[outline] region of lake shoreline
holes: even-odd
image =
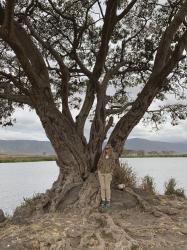
[[[32,162],[49,161],[56,161],[57,157],[54,155],[45,156],[25,155],[5,155],[1,156],[0,154],[0,163],[5,163],[28,162]],[[138,156],[131,155],[125,156],[126,155],[121,156],[122,159],[127,158],[186,158],[187,156],[187,154],[184,154],[180,155],[156,155]]]
[[[8,163],[25,162],[31,162],[48,161],[54,161],[58,158],[54,155],[46,156],[27,156],[29,155],[25,156],[21,155],[22,156],[16,155],[13,156],[11,155],[4,156],[6,155],[2,156],[0,156],[0,163]]]
[[[176,155],[152,155],[138,156],[128,155],[130,156],[124,156],[124,155],[120,157],[123,158],[181,158],[179,157],[183,158],[186,158],[187,156],[187,154],[183,154],[179,155],[178,154]]]

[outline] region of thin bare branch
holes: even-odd
[[[106,85],[105,86],[107,85],[109,80],[113,77],[113,75],[117,73],[120,68],[124,66],[129,62],[126,61],[122,61],[120,62],[114,67],[108,70],[104,77],[103,82],[102,80],[102,85]]]
[[[29,29],[31,34],[43,47],[44,48],[48,50],[58,63],[60,67],[62,73],[64,77],[64,79],[67,83],[69,80],[69,71],[67,66],[65,65],[61,56],[50,44],[49,42],[44,41],[41,37],[32,26],[28,20],[29,19],[25,19],[25,22]]]
[[[87,69],[78,56],[76,51],[73,50],[71,56],[76,62],[80,68],[82,72],[83,73],[90,79],[92,75],[92,72]]]
[[[1,71],[0,70],[0,75],[4,77],[14,84],[14,86],[27,95],[29,95],[29,90],[25,88],[23,83],[17,80],[18,78],[8,73]]]
[[[128,5],[117,17],[117,22],[118,22],[123,18],[125,17],[125,14],[126,16],[133,7],[138,0],[132,0]]]
[[[60,11],[54,4],[53,1],[49,0],[48,1],[52,7],[55,12],[62,18],[70,21],[73,23],[75,23],[76,22],[74,18],[75,17],[73,17],[70,15],[65,14]]]
[[[113,106],[109,109],[106,109],[106,114],[107,116],[116,114],[120,114],[127,110],[127,108],[131,107],[132,106],[134,102],[130,102],[122,106]]]
[[[102,18],[104,19],[104,15],[103,10],[101,5],[100,0],[97,0],[98,5],[101,13]]]

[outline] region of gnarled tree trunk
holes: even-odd
[[[52,211],[60,209],[64,209],[67,205],[75,205],[81,207],[87,206],[91,203],[98,204],[99,200],[99,184],[97,178],[97,174],[92,171],[97,168],[93,166],[92,155],[88,146],[85,142],[85,139],[81,137],[77,130],[75,125],[67,116],[60,113],[50,100],[50,95],[43,94],[40,91],[40,95],[34,95],[38,97],[34,100],[37,113],[48,137],[52,144],[57,155],[57,164],[59,168],[59,174],[58,178],[54,183],[51,189],[46,191],[42,204],[42,208],[47,211]]]

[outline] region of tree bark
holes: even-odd
[[[92,167],[89,152],[84,140],[79,134],[74,123],[56,108],[50,97],[50,92],[43,93],[42,91],[37,91],[33,96],[32,101],[35,105],[36,112],[39,117],[47,135],[52,144],[57,155],[57,164],[59,168],[59,174],[58,178],[54,183],[51,189],[47,191],[42,202],[42,208],[47,211],[53,211],[57,209],[67,207],[63,204],[68,200],[68,204],[70,204],[84,207],[86,202],[94,202],[91,198],[94,194],[94,192],[98,199],[98,191],[97,175],[91,172]]]

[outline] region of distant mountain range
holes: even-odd
[[[144,139],[136,138],[132,138],[134,139],[128,139],[126,143],[125,144],[125,149],[133,150],[137,151],[138,150],[144,150],[145,152],[158,151],[156,152],[167,151],[173,151],[177,153],[187,153],[187,142],[186,144],[182,143],[173,143],[157,141],[153,141]]]
[[[51,155],[55,154],[54,150],[49,141],[45,141],[23,140],[0,140],[0,154],[16,154],[39,155]],[[174,151],[177,153],[187,153],[187,144],[179,143],[171,143],[158,141],[154,141],[137,138],[132,138],[134,139],[128,139],[126,143],[125,144],[125,149],[133,150],[137,151],[139,150],[143,150],[146,152],[155,151],[159,152],[164,151]]]
[[[0,154],[16,154],[22,155],[20,154],[35,155],[53,155],[55,154],[54,150],[49,141],[44,141],[26,140],[0,140]]]

